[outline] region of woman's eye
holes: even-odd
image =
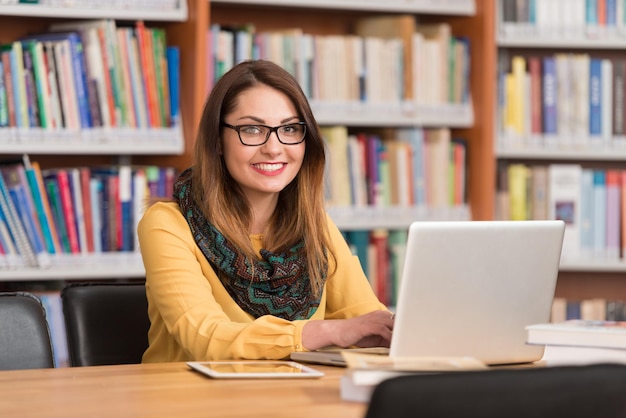
[[[255,126],[244,126],[246,127],[242,127],[241,132],[242,130],[245,134],[252,135],[257,135],[261,134],[262,130],[259,127]]]

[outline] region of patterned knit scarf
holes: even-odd
[[[285,253],[277,254],[261,249],[262,260],[249,258],[244,255],[215,228],[206,218],[192,197],[191,193],[192,175],[191,169],[186,169],[179,177],[174,186],[174,198],[178,203],[189,225],[195,241],[219,277],[229,294],[241,308],[256,318],[265,315],[272,315],[289,320],[306,319],[311,317],[318,308],[321,296],[316,299],[312,293],[306,264],[302,252],[304,245],[302,240]]]

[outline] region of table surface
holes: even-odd
[[[154,417],[256,417],[341,418],[364,417],[366,410],[366,404],[342,401],[340,397],[340,378],[345,372],[344,368],[313,366],[326,374],[323,378],[304,379],[212,379],[192,370],[184,363],[146,364],[84,367],[9,371],[0,371],[0,417],[60,417],[64,418],[81,417]]]

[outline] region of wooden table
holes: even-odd
[[[314,367],[327,375],[317,379],[280,379],[214,380],[189,369],[185,363],[124,365],[11,371],[0,371],[0,417],[54,417],[65,418],[116,417],[180,418],[203,417],[255,417],[341,418],[364,417],[366,409],[365,404],[347,402],[340,399],[339,380],[346,369],[320,366]]]

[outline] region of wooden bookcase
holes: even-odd
[[[473,101],[473,122],[470,127],[454,130],[468,141],[469,157],[469,203],[472,219],[484,220],[493,218],[493,195],[495,187],[495,162],[493,158],[493,125],[495,85],[491,82],[495,73],[494,28],[494,1],[474,1],[474,13],[470,15],[453,15],[459,4],[467,4],[469,2],[449,1],[436,4],[431,1],[398,2],[398,3],[346,1],[329,2],[299,1],[284,2],[278,1],[250,1],[240,0],[200,1],[190,0],[190,16],[196,15],[197,23],[210,25],[212,21],[222,24],[237,24],[253,22],[258,31],[300,27],[306,32],[314,34],[350,34],[354,23],[360,17],[396,13],[412,13],[419,17],[420,21],[445,21],[451,24],[453,34],[468,37],[471,43],[471,90]],[[201,37],[194,42],[205,50],[205,32],[208,26],[195,32]],[[195,70],[204,73],[203,63],[197,63]],[[190,100],[199,100],[195,96]]]
[[[122,156],[132,158],[133,163],[173,166],[181,170],[191,165],[195,137],[207,92],[207,33],[213,21],[223,24],[253,22],[258,30],[278,29],[297,26],[312,34],[350,34],[355,20],[361,17],[386,14],[413,14],[424,22],[444,21],[450,23],[454,35],[467,37],[471,43],[471,87],[473,119],[470,124],[451,124],[455,133],[468,140],[468,204],[473,220],[492,220],[495,185],[495,162],[493,155],[495,76],[495,0],[450,0],[435,2],[428,0],[416,0],[408,3],[364,2],[356,0],[324,1],[220,0],[187,0],[184,17],[177,15],[165,16],[148,11],[131,14],[119,12],[67,10],[53,13],[33,12],[24,9],[12,10],[0,8],[0,43],[10,42],[29,32],[42,31],[53,22],[77,19],[111,18],[123,21],[143,20],[166,29],[168,43],[180,47],[181,69],[181,84],[182,146],[175,149],[121,151],[115,148],[95,150],[75,150],[66,153],[16,149],[0,150],[0,156],[15,155],[27,152],[44,167],[107,164],[117,161]],[[139,259],[120,260],[115,269],[108,272],[106,266],[112,264],[106,257],[87,266],[72,266],[51,271],[0,271],[0,280],[15,280],[22,281],[90,278],[103,279],[114,277],[139,278],[144,273]]]
[[[178,167],[185,164],[183,151],[190,148],[185,142],[192,134],[194,118],[184,118],[182,128],[160,130],[158,137],[165,133],[166,140],[150,137],[151,141],[140,140],[140,136],[124,136],[129,140],[115,145],[109,144],[105,141],[98,143],[65,142],[57,145],[50,141],[41,143],[7,140],[0,131],[0,158],[19,158],[23,154],[29,154],[32,160],[38,161],[42,168],[105,165],[116,164],[121,161],[143,164],[172,165]],[[192,48],[186,40],[185,30],[189,29],[187,4],[183,0],[177,9],[164,12],[157,9],[126,9],[88,8],[77,6],[59,7],[24,4],[0,5],[0,44],[10,43],[28,34],[46,32],[51,24],[59,22],[110,19],[129,25],[138,20],[144,20],[148,26],[161,27],[166,30],[169,44]],[[46,269],[29,267],[10,269],[0,269],[0,282],[27,282],[63,280],[87,280],[142,279],[145,274],[139,253],[120,253],[101,254],[68,260],[66,265],[57,264]],[[113,140],[118,133],[113,129],[105,135]],[[187,64],[180,64],[183,69],[188,70]]]
[[[495,5],[496,27],[496,65],[504,66],[515,55],[526,58],[533,56],[552,56],[557,53],[568,54],[587,54],[592,57],[607,58],[624,57],[623,50],[626,45],[626,39],[622,30],[600,30],[594,35],[583,21],[568,28],[557,30],[527,23],[504,23],[518,12],[525,14],[523,9],[514,9],[514,1],[506,4],[506,0],[498,0]],[[499,127],[495,127],[494,154],[496,162],[501,162],[507,164],[522,163],[530,165],[571,164],[579,164],[583,167],[604,169],[613,168],[622,170],[626,169],[626,154],[623,147],[611,145],[599,147],[593,145],[588,137],[584,139],[585,143],[575,146],[567,145],[567,135],[558,134],[556,146],[546,145],[547,142],[539,143],[529,135],[506,137]],[[571,300],[582,300],[596,298],[626,301],[626,265],[623,256],[618,259],[587,258],[575,259],[570,257],[562,261],[557,284],[556,296]],[[550,6],[558,8],[547,12],[546,16],[556,14],[559,6],[549,0],[537,0],[537,4],[551,2]],[[495,118],[501,118],[501,109],[495,107]],[[561,7],[575,7],[582,3],[564,5],[561,1]],[[563,30],[569,31],[567,36],[563,36]],[[612,141],[616,138],[611,135],[608,141]],[[570,18],[573,13],[566,13]]]

